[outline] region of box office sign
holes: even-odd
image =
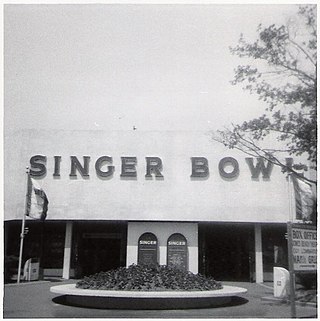
[[[317,232],[316,227],[312,226],[306,226],[302,224],[293,224],[292,227],[292,234],[291,232],[292,242],[293,266],[294,271],[299,272],[303,271],[310,272],[316,272],[317,268]]]
[[[169,237],[167,244],[167,266],[172,267],[180,269],[186,271],[188,270],[188,258],[187,243],[186,239],[182,234],[176,233]]]
[[[157,259],[158,255],[157,250],[158,252],[158,242],[156,236],[152,233],[145,233],[140,236],[138,243],[138,264],[145,265],[152,265],[157,264],[158,260]]]

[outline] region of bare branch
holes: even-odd
[[[239,133],[236,133],[239,139],[238,144],[232,147],[232,148],[240,151],[250,156],[255,157],[260,157],[269,162],[275,165],[280,167],[284,172],[293,173],[298,177],[303,180],[316,185],[318,181],[307,178],[283,162],[282,162],[272,153],[278,151],[276,150],[264,149],[248,139],[243,138]],[[212,135],[212,139],[217,142],[225,144],[224,140]],[[236,134],[230,131],[229,131],[230,134]],[[285,152],[283,150],[279,150],[281,152]]]
[[[314,66],[315,67],[316,67],[316,63],[304,48],[292,39],[289,36],[288,40],[303,52],[307,58]]]

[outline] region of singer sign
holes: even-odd
[[[246,157],[245,160],[250,170],[252,179],[258,179],[261,173],[264,179],[269,179],[272,171],[273,164],[265,161],[261,158]],[[220,176],[226,179],[234,179],[238,177],[240,172],[238,161],[232,157],[224,157],[217,163]],[[83,177],[89,178],[89,168],[90,156],[83,156],[83,163],[75,156],[70,156],[70,160],[67,165],[70,166],[70,178],[77,178],[77,171]],[[207,178],[209,175],[209,162],[207,158],[203,157],[191,157],[191,169],[190,178]],[[161,157],[145,157],[145,169],[146,167],[145,177],[149,178],[154,177],[164,179],[163,164]],[[113,158],[109,156],[100,156],[95,162],[95,170],[98,177],[107,177],[111,178],[114,174],[115,168],[113,164]],[[121,178],[128,178],[137,177],[137,158],[133,156],[122,156],[120,166],[121,170],[120,175]],[[47,166],[46,168],[47,157],[43,155],[35,155],[30,158],[30,163],[31,169],[29,174],[33,177],[41,177],[47,173]],[[54,166],[53,177],[60,177],[60,171],[62,156],[54,156],[53,159]],[[286,158],[287,166],[291,166],[292,158]]]

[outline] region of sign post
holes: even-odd
[[[291,316],[292,318],[296,318],[296,314],[295,297],[295,275],[293,265],[293,254],[292,235],[292,222],[288,222],[287,224],[288,240],[288,261],[289,265],[290,283],[290,298]]]
[[[295,272],[301,272],[316,273],[317,269],[317,231],[315,226],[311,226],[306,224],[294,224],[291,222],[287,222],[288,238],[288,255],[290,278],[290,299],[292,319],[296,317],[295,296]]]

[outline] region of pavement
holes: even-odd
[[[273,292],[272,284],[259,284],[243,282],[222,282],[223,284],[237,286],[246,288],[248,292],[233,298],[232,303],[228,306],[212,308],[198,309],[170,310],[122,310],[100,309],[93,309],[63,305],[59,303],[59,295],[50,292],[50,287],[61,284],[65,284],[76,283],[76,280],[51,280],[47,281],[40,281],[16,284],[8,284],[4,286],[3,318],[140,318],[138,319],[147,318],[209,318],[291,318],[291,314],[290,303],[279,300],[266,300],[263,298],[273,298]],[[317,309],[316,304],[299,304],[296,306],[297,318],[317,318]]]

